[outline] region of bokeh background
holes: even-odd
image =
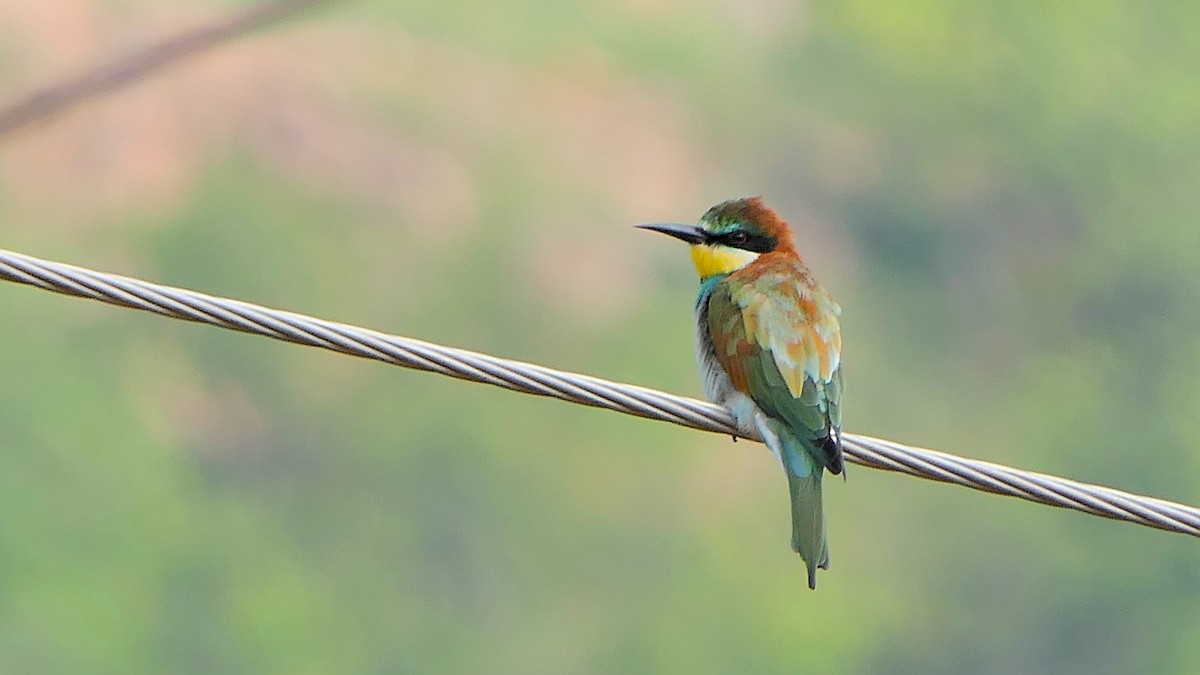
[[[1200,3],[704,0],[464,0],[336,3],[211,52],[35,128],[0,138],[0,247],[548,365],[699,396],[692,352],[693,271],[680,245],[629,227],[641,221],[692,221],[718,200],[761,193],[796,226],[802,252],[844,307],[847,429],[1179,500],[1200,501]],[[1200,667],[1200,548],[1185,537],[860,468],[827,489],[834,566],[811,593],[789,544],[785,482],[762,446],[0,284],[0,672],[108,673],[531,672],[1195,673]],[[0,99],[7,100],[238,6],[230,2],[0,0]]]

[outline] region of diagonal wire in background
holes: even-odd
[[[0,137],[36,124],[46,123],[87,99],[117,90],[135,83],[155,73],[245,34],[282,20],[328,0],[276,0],[249,7],[212,22],[191,28],[145,47],[131,54],[118,57],[63,81],[38,90],[23,98],[0,109]]]
[[[709,403],[636,386],[514,361],[214,296],[54,262],[0,249],[0,279],[176,318],[208,324],[514,390],[630,414],[712,432],[758,439],[738,433],[725,409]],[[845,454],[854,463],[1031,501],[1200,537],[1200,508],[1109,488],[971,459],[866,436],[844,434]]]

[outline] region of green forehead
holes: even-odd
[[[747,230],[759,230],[751,216],[746,200],[732,200],[717,205],[709,209],[700,219],[700,226],[707,231],[718,234],[725,233],[740,229]]]

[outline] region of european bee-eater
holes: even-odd
[[[840,406],[842,394],[840,309],[797,255],[790,226],[757,197],[726,201],[707,210],[697,225],[651,224],[638,227],[664,233],[690,244],[692,259],[701,280],[695,307],[699,365],[707,398],[731,411],[741,432],[758,433],[783,466],[789,484],[792,512],[792,547],[806,562],[809,588],[816,588],[816,568],[828,569],[829,559],[821,484],[824,469],[836,475],[843,471]]]

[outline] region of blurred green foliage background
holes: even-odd
[[[563,368],[699,396],[692,352],[693,270],[678,245],[629,228],[634,222],[694,220],[715,201],[761,193],[797,227],[801,250],[844,307],[848,429],[1184,501],[1200,503],[1200,4],[1122,2],[522,0],[427,3],[374,1],[336,4],[209,54],[42,126],[0,140],[0,247]],[[800,561],[789,551],[785,484],[768,452],[752,444],[0,284],[0,288],[0,672],[108,673],[531,672],[1195,673],[1200,667],[1200,549],[1188,538],[860,468],[827,489],[834,566],[809,593]],[[4,101],[235,5],[230,2],[0,0],[0,96]]]

